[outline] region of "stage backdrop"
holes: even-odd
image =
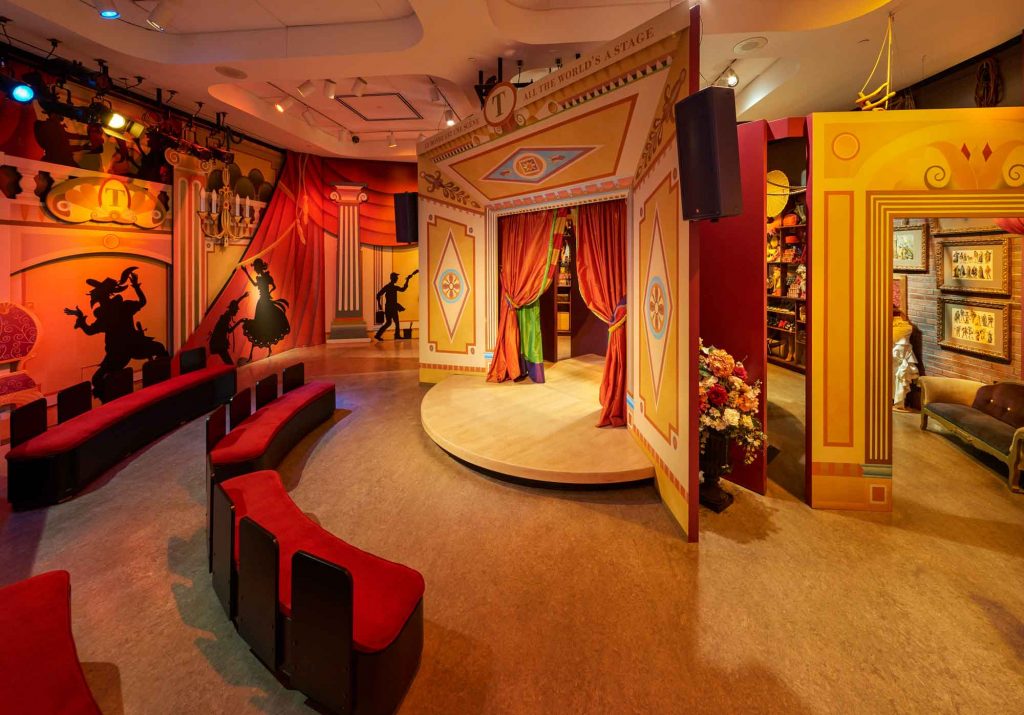
[[[334,316],[332,309],[347,296],[360,298],[356,315],[372,317],[372,302],[366,300],[376,292],[382,272],[394,270],[409,274],[416,249],[398,245],[395,240],[393,193],[415,190],[415,168],[409,164],[344,160],[289,153],[286,158],[278,183],[257,232],[201,324],[188,340],[186,347],[205,346],[218,353],[226,342],[226,355],[233,361],[244,358],[258,359],[293,348],[323,343]],[[354,195],[355,220],[340,220],[347,208],[338,200]],[[346,260],[346,246],[352,248],[363,269]],[[355,192],[337,192],[339,186],[364,187]],[[416,300],[402,303],[415,312]]]
[[[475,373],[483,380],[495,344],[499,303],[497,222],[500,215],[631,196],[632,220],[628,251],[627,426],[655,463],[661,496],[690,539],[696,540],[697,433],[695,429],[697,331],[695,246],[681,217],[675,142],[674,103],[697,87],[699,38],[695,29],[699,11],[680,6],[669,10],[522,90],[505,84],[493,91],[483,111],[422,142],[418,148],[421,288],[420,378],[433,383],[452,373]],[[642,308],[654,297],[661,312],[653,316]]]

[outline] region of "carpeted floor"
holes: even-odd
[[[1020,713],[1024,709],[1024,497],[1008,493],[1004,469],[938,432],[920,433],[916,415],[895,415],[895,511],[890,515],[814,511],[803,505],[800,438],[772,433],[778,448],[767,498],[736,490],[736,504],[720,516],[702,511],[700,544],[687,544],[650,487],[594,492],[564,492],[513,485],[478,475],[441,452],[420,430],[417,407],[427,387],[418,385],[414,344],[386,343],[364,347],[305,350],[272,359],[274,370],[303,357],[313,374],[334,376],[342,412],[293,451],[281,470],[296,502],[327,528],[362,548],[416,567],[427,579],[423,665],[400,712],[454,715],[481,713]],[[0,584],[56,567],[72,572],[74,631],[90,681],[106,713],[309,713],[300,694],[284,690],[250,654],[217,605],[206,569],[203,425],[197,420],[138,455],[85,495],[46,510],[21,514],[0,511]],[[802,378],[779,370],[771,374],[772,423],[800,430]],[[248,377],[269,367],[263,361],[245,369]]]

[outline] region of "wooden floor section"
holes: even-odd
[[[424,430],[445,451],[477,467],[517,478],[564,484],[605,484],[633,482],[654,477],[653,465],[624,428],[596,428],[600,412],[598,397],[604,358],[588,355],[558,362],[546,367],[546,383],[489,383],[481,376],[451,376],[431,388],[421,403],[421,419]]]

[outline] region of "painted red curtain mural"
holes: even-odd
[[[499,321],[494,355],[487,377],[488,381],[497,382],[520,379],[528,374],[534,382],[544,382],[543,358],[538,300],[551,281],[558,264],[556,258],[561,252],[562,238],[560,234],[556,236],[554,210],[515,214],[499,218],[500,259],[501,263],[500,282]]]
[[[624,328],[626,317],[627,272],[626,207],[624,199],[583,205],[579,207],[577,223],[577,268],[580,292],[589,309],[609,327],[609,341],[600,391],[601,414],[598,426],[623,426],[626,420],[626,332]]]
[[[1024,217],[1019,217],[1017,218],[1000,218],[995,221],[998,226],[1009,233],[1024,234]]]
[[[273,281],[272,298],[289,322],[290,332],[268,349],[276,353],[296,347],[324,343],[324,231],[337,233],[338,205],[329,198],[334,185],[341,183],[366,183],[369,200],[360,207],[360,241],[377,245],[395,245],[393,193],[416,190],[416,165],[393,162],[374,162],[333,159],[289,152],[261,222],[239,265],[197,329],[184,347],[208,346],[213,336],[218,333],[218,322],[227,317],[221,328],[249,318],[278,317],[265,300],[258,309],[267,279],[258,277],[254,265],[261,260]],[[247,357],[253,341],[244,323],[226,337],[231,358]],[[257,345],[253,359],[265,357],[267,349]],[[246,270],[256,282],[256,287],[246,276]]]

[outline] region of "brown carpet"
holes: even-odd
[[[512,485],[476,474],[439,451],[419,428],[415,345],[387,344],[299,351],[272,359],[273,369],[304,356],[312,373],[335,375],[342,414],[304,441],[281,468],[294,499],[325,527],[360,547],[420,569],[427,582],[424,663],[400,712],[454,715],[478,713],[1020,713],[1024,708],[1024,500],[1006,490],[1005,470],[938,432],[920,433],[915,415],[895,415],[896,511],[890,515],[814,511],[802,504],[800,439],[774,432],[771,493],[763,498],[738,490],[735,505],[720,516],[702,511],[701,544],[688,545],[650,487],[598,492],[565,492]],[[85,495],[44,511],[0,515],[0,584],[56,567],[72,571],[74,632],[92,685],[106,713],[309,713],[300,694],[283,689],[247,650],[216,603],[206,568],[203,426],[198,420],[150,447]],[[800,427],[802,379],[786,373],[772,383],[774,423]],[[268,368],[263,361],[245,369],[249,377]]]

